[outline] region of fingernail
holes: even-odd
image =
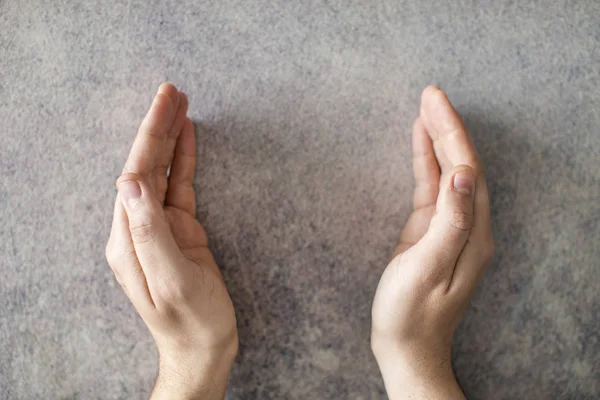
[[[119,184],[119,192],[126,206],[131,206],[135,201],[141,197],[141,189],[137,181],[125,181]]]
[[[465,171],[459,171],[454,177],[453,183],[454,187],[458,192],[469,195],[472,193],[474,185],[474,177],[469,173]]]

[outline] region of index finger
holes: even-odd
[[[474,224],[466,244],[456,264],[450,285],[461,290],[465,293],[469,293],[475,285],[485,266],[490,259],[493,252],[493,242],[490,213],[489,196],[483,170],[483,166],[472,141],[466,130],[462,120],[451,104],[444,92],[433,86],[428,86],[423,93],[423,107],[429,127],[433,130],[432,134],[442,141],[444,152],[453,166],[464,164],[473,167],[477,172],[474,211]]]
[[[167,83],[160,86],[151,106],[148,112],[140,126],[135,140],[124,168],[124,172],[129,172],[141,175],[149,175],[157,168],[164,166],[166,169],[164,154],[166,150],[166,143],[168,135],[175,118],[179,97],[177,90],[173,85]]]
[[[433,138],[442,141],[443,151],[451,163],[453,168],[459,165],[468,165],[477,170],[481,167],[480,161],[474,145],[465,128],[463,121],[452,106],[445,93],[435,86],[429,86],[423,91],[422,98],[422,109],[425,114],[427,125]]]

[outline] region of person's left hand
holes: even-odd
[[[159,375],[152,398],[186,399],[193,398],[211,399],[224,397],[228,375],[237,351],[238,341],[234,309],[220,272],[209,249],[205,231],[195,218],[196,204],[193,183],[196,159],[194,125],[186,115],[188,106],[187,97],[170,84],[162,84],[140,128],[122,175],[117,182],[118,193],[115,204],[111,235],[106,248],[106,257],[117,279],[153,335],[159,351]]]
[[[490,218],[489,197],[481,160],[461,118],[455,110],[444,92],[431,85],[423,91],[420,114],[413,127],[413,166],[416,184],[414,195],[414,210],[403,229],[400,242],[391,261],[383,273],[373,302],[371,346],[380,367],[390,399],[427,398],[460,399],[465,398],[455,379],[451,364],[451,346],[453,335],[466,305],[494,252],[494,244]]]

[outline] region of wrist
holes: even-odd
[[[225,394],[230,371],[237,352],[237,340],[231,346],[217,350],[208,350],[201,352],[185,352],[177,354],[172,352],[160,351],[159,371],[152,397],[153,400],[166,399],[192,400],[199,399],[223,399]]]
[[[438,369],[424,368],[415,368],[408,366],[403,362],[398,362],[394,367],[381,368],[382,375],[387,393],[390,400],[414,399],[421,398],[447,400],[464,400],[465,397],[455,378],[451,368]]]
[[[451,363],[450,349],[444,350],[429,351],[417,348],[420,346],[403,346],[374,342],[372,346],[374,354],[380,369],[389,399],[394,400],[418,398],[437,399],[456,399],[464,400],[465,397],[455,377]]]

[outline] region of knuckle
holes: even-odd
[[[145,217],[131,224],[130,227],[131,236],[134,243],[147,243],[152,241],[158,236],[158,232],[155,226],[155,222],[151,218]]]
[[[123,290],[126,290],[126,286],[124,281],[120,273],[116,270],[113,270],[115,279],[120,286],[121,286]]]
[[[123,172],[118,178],[116,182],[116,186],[118,187],[120,183],[127,181],[134,181],[140,180],[141,176],[138,174],[134,172]],[[131,167],[126,166],[125,169],[127,170],[132,169]]]
[[[189,292],[185,283],[181,281],[171,281],[157,287],[157,291],[155,301],[164,305],[171,306],[171,307],[186,303],[189,296]]]
[[[105,252],[105,256],[108,263],[110,267],[114,270],[116,267],[120,258],[118,253],[114,247],[110,242],[106,247]]]
[[[124,267],[123,262],[124,255],[116,249],[112,248],[111,249],[107,249],[106,254],[106,261],[108,261],[108,265],[117,279],[118,282],[121,283],[121,275]]]
[[[451,211],[448,216],[448,223],[453,227],[460,231],[465,231],[469,230],[472,226],[473,222],[473,214],[467,212],[461,211]]]
[[[115,278],[120,285],[123,286],[122,272],[121,268],[123,268],[118,264],[109,264]]]
[[[112,245],[110,239],[109,241],[105,247],[105,257],[110,264],[110,260],[112,257]]]

